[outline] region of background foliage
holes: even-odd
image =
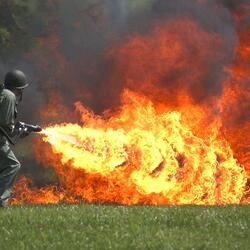
[[[41,0],[0,0],[0,51],[1,59],[6,62],[7,61],[14,56],[19,56],[24,52],[28,51],[34,44],[37,38],[44,35],[51,19],[49,18],[48,11],[49,5],[47,4],[51,1]],[[51,2],[50,7],[51,9]]]

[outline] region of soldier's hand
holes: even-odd
[[[30,135],[30,132],[26,131],[24,131],[20,134],[20,138],[24,138]]]

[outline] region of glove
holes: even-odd
[[[16,134],[18,137],[23,138],[27,137],[30,133],[30,132],[26,126],[20,122],[18,122],[15,127]]]
[[[26,131],[22,131],[19,136],[20,138],[24,138],[30,135],[30,132]]]

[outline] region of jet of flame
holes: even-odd
[[[243,196],[246,183],[246,174],[244,168],[238,164],[228,143],[222,138],[216,137],[205,139],[197,136],[183,119],[181,112],[173,111],[158,113],[151,102],[128,91],[126,95],[132,102],[134,106],[127,105],[119,114],[108,121],[103,120],[102,124],[81,126],[77,124],[60,124],[46,128],[43,132],[43,140],[51,145],[54,154],[59,154],[62,166],[68,165],[72,168],[83,171],[91,175],[99,175],[109,179],[116,179],[117,183],[122,183],[128,186],[135,186],[134,195],[132,192],[130,201],[120,202],[135,204],[139,202],[134,199],[133,195],[148,196],[152,198],[146,203],[157,204],[224,204],[239,203]],[[109,201],[108,194],[106,200]]]

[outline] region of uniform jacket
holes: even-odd
[[[14,132],[13,131],[14,125],[17,114],[17,102],[16,97],[14,93],[7,89],[2,88],[0,91],[0,126],[8,133]]]

